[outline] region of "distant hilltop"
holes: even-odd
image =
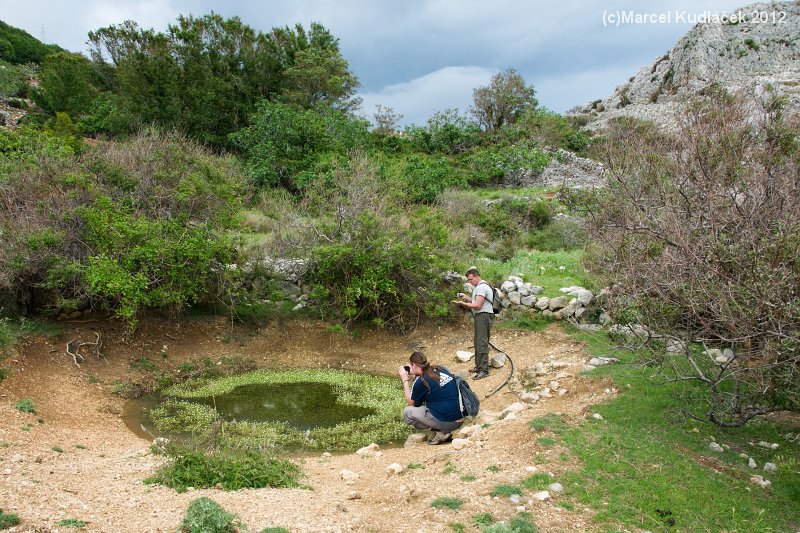
[[[706,22],[699,23],[680,39],[672,50],[616,88],[611,96],[572,109],[568,114],[588,116],[590,129],[602,129],[609,118],[620,116],[629,116],[652,121],[663,127],[672,128],[684,103],[716,83],[733,92],[741,92],[754,97],[762,96],[771,88],[787,97],[789,109],[800,111],[800,2],[774,2],[770,3],[756,3],[739,9],[728,17],[708,17]]]

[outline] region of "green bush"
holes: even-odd
[[[217,503],[206,497],[201,497],[191,502],[187,510],[181,525],[181,533],[235,533],[238,529],[239,523],[236,516],[227,512]]]
[[[431,501],[431,506],[435,508],[447,508],[453,510],[458,510],[462,507],[465,502],[462,498],[456,497],[439,497]]]
[[[167,451],[169,462],[158,470],[154,476],[145,479],[145,483],[158,483],[172,488],[179,492],[185,492],[189,487],[202,488],[221,487],[225,490],[238,490],[244,488],[285,487],[297,487],[300,471],[297,465],[288,461],[266,457],[254,452],[231,454],[208,455],[203,453],[174,448]]]
[[[422,155],[413,155],[406,159],[401,178],[404,185],[404,189],[408,199],[413,202],[424,203],[433,203],[439,194],[446,189],[463,187],[467,185],[466,180],[454,168],[448,159],[442,157],[434,158]]]
[[[0,530],[9,528],[19,524],[20,522],[19,516],[13,513],[4,513],[0,508]]]
[[[428,119],[426,127],[410,126],[405,129],[405,136],[416,149],[429,154],[439,153],[451,155],[461,153],[478,144],[480,127],[458,113],[458,109],[449,109],[437,112]]]
[[[36,414],[36,408],[31,398],[25,398],[27,399],[22,399],[16,402],[16,409],[21,412],[32,414]]]

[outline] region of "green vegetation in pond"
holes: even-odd
[[[244,449],[279,450],[298,447],[335,450],[354,449],[375,442],[380,443],[404,439],[411,429],[400,419],[404,401],[395,379],[348,372],[329,370],[295,369],[279,371],[262,370],[215,380],[196,380],[173,386],[163,392],[173,399],[152,410],[150,416],[158,430],[191,432],[202,438],[213,434],[219,446]],[[241,399],[260,391],[269,393],[268,397],[246,406]],[[303,397],[302,402],[288,401],[289,392],[294,398]],[[279,399],[277,391],[285,396]]]

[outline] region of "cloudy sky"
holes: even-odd
[[[163,31],[181,14],[203,15],[213,11],[225,17],[238,16],[244,23],[264,33],[277,26],[320,22],[340,39],[341,50],[361,82],[362,113],[370,118],[377,104],[391,107],[403,115],[402,123],[423,124],[432,113],[450,108],[469,109],[473,89],[487,84],[492,75],[511,66],[535,87],[540,104],[561,113],[579,104],[608,96],[615,87],[671,49],[677,40],[700,19],[736,12],[747,3],[743,0],[468,0],[24,0],[0,0],[0,20],[25,30],[38,39],[75,51],[86,52],[87,32],[129,19],[143,27]]]

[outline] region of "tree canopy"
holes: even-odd
[[[494,131],[507,124],[513,123],[528,110],[532,110],[538,106],[538,102],[535,97],[535,89],[531,86],[526,85],[523,77],[514,68],[509,68],[504,71],[493,76],[488,86],[480,87],[473,90],[473,105],[469,110],[481,127],[489,131]]]

